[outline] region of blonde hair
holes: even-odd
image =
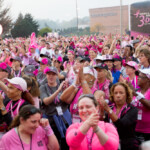
[[[111,81],[109,82],[113,82],[113,79],[112,74],[110,70],[108,70],[106,76],[107,79]]]

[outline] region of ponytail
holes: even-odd
[[[32,96],[29,92],[25,91],[26,92],[22,92],[22,97],[21,95],[22,99],[23,99],[29,103],[29,104],[34,105],[35,104]]]

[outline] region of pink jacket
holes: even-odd
[[[94,134],[92,141],[92,150],[117,150],[119,145],[119,137],[116,129],[112,124],[103,122],[104,121],[100,121],[98,125],[108,136],[108,141],[103,145],[102,146],[96,134]],[[67,144],[69,145],[70,149],[71,150],[88,150],[88,145],[86,135],[85,135],[82,133],[81,133],[80,129],[79,129],[82,124],[83,123],[74,123],[76,124],[72,124],[67,130],[66,137]],[[91,128],[88,132],[89,136],[90,135],[92,134],[92,130]]]

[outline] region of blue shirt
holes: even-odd
[[[119,80],[121,73],[120,71],[114,71],[116,72],[112,71],[113,80],[113,84],[117,83],[118,81],[119,83]]]

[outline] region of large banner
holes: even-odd
[[[136,32],[146,34],[150,34],[150,1],[146,1],[146,2],[135,3],[131,5],[130,16],[131,14],[131,32]]]

